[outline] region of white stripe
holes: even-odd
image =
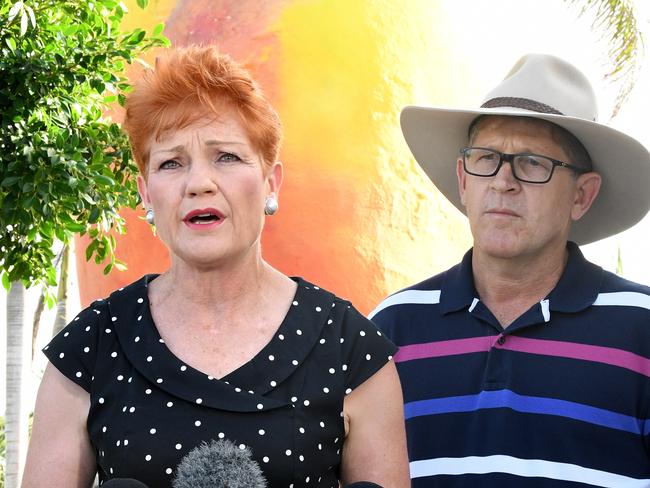
[[[600,293],[593,304],[599,306],[628,306],[644,308],[650,310],[650,295],[637,292],[613,292],[611,293]]]
[[[550,315],[549,300],[545,299],[540,301],[540,304],[543,317],[545,322],[549,322],[550,320]]]
[[[416,461],[410,462],[411,479],[437,475],[453,475],[499,473],[504,473],[529,478],[536,477],[583,483],[599,487],[616,488],[650,488],[650,479],[637,479],[571,464],[534,459],[522,459],[504,455],[493,455],[485,457],[440,458]]]
[[[478,298],[474,298],[468,310],[469,313],[471,313],[479,302],[479,300]]]
[[[382,310],[391,306],[402,304],[438,304],[440,300],[440,290],[405,290],[388,297],[383,301],[369,314],[368,318],[371,319]]]

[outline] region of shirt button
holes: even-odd
[[[500,345],[504,345],[506,341],[506,338],[504,336],[500,336],[497,341],[498,344]]]

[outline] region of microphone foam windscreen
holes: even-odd
[[[141,482],[137,480],[130,478],[114,478],[109,480],[108,480],[101,485],[101,488],[148,488],[148,486]]]
[[[204,442],[183,457],[177,468],[176,476],[172,484],[173,488],[266,488],[266,481],[259,466],[251,457],[250,449],[241,449],[229,440],[213,440],[209,443]]]

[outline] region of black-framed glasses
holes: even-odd
[[[518,153],[514,154],[502,153],[493,149],[478,147],[465,147],[459,151],[463,157],[463,167],[465,172],[471,175],[483,177],[491,177],[497,174],[504,162],[510,162],[514,178],[522,182],[542,184],[549,182],[557,166],[564,167],[572,170],[578,174],[586,173],[590,171],[549,157],[531,153]]]

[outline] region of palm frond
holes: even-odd
[[[593,16],[592,27],[595,31],[600,33],[603,39],[607,41],[609,45],[608,51],[607,70],[605,78],[621,85],[612,111],[611,118],[616,115],[632,90],[638,77],[644,52],[644,37],[638,26],[637,12],[632,0],[564,0],[579,7],[579,16],[588,15]]]

